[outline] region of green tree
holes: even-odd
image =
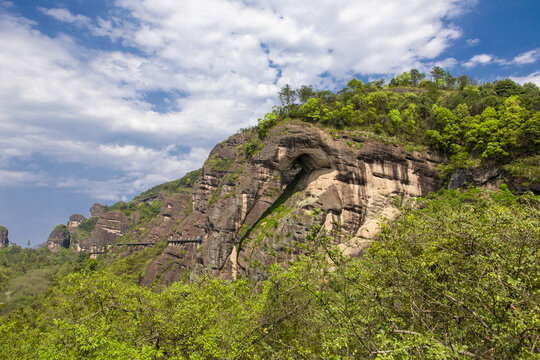
[[[313,86],[309,86],[303,85],[298,89],[296,91],[296,95],[301,105],[307,102],[308,100],[314,96],[316,92]]]
[[[411,84],[414,86],[418,86],[422,80],[424,80],[426,76],[425,74],[416,69],[411,69],[410,74]]]
[[[283,107],[287,107],[294,104],[297,96],[296,92],[288,85],[290,84],[285,84],[281,89],[278,94],[280,102],[282,106]]]
[[[430,75],[434,82],[437,83],[438,83],[439,80],[444,80],[444,78],[446,74],[445,70],[438,66],[434,66],[430,72]]]
[[[306,121],[311,122],[319,122],[321,118],[320,99],[318,98],[309,98],[306,103],[302,106],[301,111],[303,115],[303,119]]]
[[[503,80],[497,81],[494,83],[494,87],[495,93],[499,96],[503,97],[507,97],[520,94],[522,90],[521,86],[517,84],[513,81],[510,79],[507,79]]]

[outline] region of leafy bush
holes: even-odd
[[[142,193],[134,198],[133,201],[138,202],[144,201],[150,198],[157,196],[162,191],[169,194],[177,193],[181,191],[187,191],[192,188],[196,181],[198,180],[201,169],[187,173],[184,177],[173,181],[158,185]]]
[[[537,260],[540,246],[540,200],[532,195],[514,196],[504,185],[498,193],[475,189],[466,192],[446,191],[419,200],[417,206],[405,206],[395,224],[387,224],[362,258],[347,258],[332,243],[335,234],[326,234],[316,225],[308,237],[295,244],[296,261],[284,266],[274,265],[267,269],[267,280],[254,283],[244,280],[233,282],[206,278],[190,283],[181,280],[166,288],[146,289],[135,284],[148,259],[160,252],[153,249],[101,266],[91,266],[66,277],[50,290],[48,300],[42,302],[42,309],[15,312],[0,320],[0,353],[9,358],[204,358],[281,359],[285,358],[342,359],[374,358],[381,359],[410,358],[448,359],[463,358],[501,359],[538,357],[539,323],[540,264]],[[32,272],[32,279],[47,277],[44,272]]]
[[[79,224],[77,228],[87,233],[91,233],[94,229],[98,219],[98,217],[93,216],[95,217],[91,217],[85,221]]]

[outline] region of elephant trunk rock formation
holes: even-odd
[[[177,281],[182,272],[190,271],[192,279],[205,274],[234,279],[239,274],[253,278],[264,276],[262,266],[294,258],[294,243],[303,240],[316,223],[329,231],[338,224],[342,232],[333,240],[347,254],[357,257],[375,235],[383,218],[393,219],[398,213],[398,206],[411,198],[422,196],[441,187],[442,183],[434,169],[441,161],[433,154],[408,151],[399,146],[385,144],[380,141],[366,139],[367,135],[342,133],[333,136],[320,128],[305,123],[290,121],[274,127],[264,142],[254,152],[252,144],[260,143],[254,130],[238,134],[217,145],[211,152],[191,193],[192,210],[168,209],[172,212],[185,214],[169,234],[170,238],[201,238],[203,243],[169,243],[163,252],[149,267],[140,283],[150,284],[159,278],[162,283]]]

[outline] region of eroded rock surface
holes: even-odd
[[[90,209],[90,217],[99,217],[105,213],[105,206],[98,203],[94,203],[92,207]]]
[[[58,251],[64,248],[69,248],[70,244],[70,233],[66,225],[61,224],[61,225],[56,226],[50,234],[47,241],[47,247],[52,251]]]
[[[8,231],[9,230],[5,227],[1,225],[0,226],[0,249],[9,246]]]
[[[261,266],[294,257],[295,243],[303,241],[313,225],[317,224],[328,230],[340,226],[341,234],[333,239],[348,255],[357,256],[376,233],[383,218],[394,218],[398,212],[398,206],[411,198],[422,196],[441,187],[441,182],[434,169],[440,161],[435,155],[407,151],[400,147],[366,139],[361,135],[340,134],[335,138],[323,130],[305,123],[291,122],[275,126],[261,150],[246,159],[245,146],[255,135],[248,133],[238,134],[216,146],[212,151],[191,194],[193,211],[172,228],[170,236],[176,239],[202,239],[202,243],[192,242],[169,244],[162,254],[151,264],[141,283],[149,284],[158,278],[165,284],[178,280],[182,271],[189,271],[192,279],[204,274],[234,279],[239,273],[255,278],[263,275]]]
[[[70,229],[78,227],[81,223],[87,220],[83,215],[79,214],[74,214],[70,216],[67,227]]]
[[[82,239],[78,241],[77,247],[77,251],[82,252],[89,252],[92,254],[98,254],[106,251],[110,245],[114,244],[116,240],[125,235],[129,230],[129,223],[125,214],[120,211],[111,211],[109,212],[103,212],[98,219],[90,239]]]

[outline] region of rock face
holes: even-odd
[[[55,229],[51,232],[47,241],[47,247],[52,251],[58,251],[64,248],[69,248],[70,244],[70,233],[65,225],[62,224],[55,227]]]
[[[109,246],[115,243],[117,239],[125,235],[129,230],[129,223],[127,217],[120,211],[101,212],[90,239],[80,239],[77,245],[77,251],[82,252],[89,252],[92,254],[97,254],[105,252]]]
[[[483,171],[479,169],[474,169],[465,168],[461,169],[457,169],[451,176],[448,183],[448,189],[456,189],[465,185],[482,186],[496,191],[503,182],[500,169],[495,168],[491,169],[487,171]]]
[[[169,235],[174,239],[201,239],[202,242],[170,243],[159,257],[150,265],[141,283],[150,285],[158,276],[163,284],[177,281],[182,271],[190,271],[192,279],[204,274],[234,279],[239,274],[255,278],[262,276],[261,266],[294,258],[294,244],[303,241],[315,223],[327,231],[340,226],[342,234],[334,236],[334,242],[350,255],[357,256],[378,231],[378,225],[383,218],[393,218],[398,214],[398,206],[411,198],[422,196],[440,188],[442,184],[434,169],[440,161],[435,155],[407,151],[400,147],[366,139],[367,135],[342,133],[333,136],[314,126],[297,122],[290,122],[274,127],[262,149],[246,157],[246,145],[257,136],[248,132],[233,136],[213,149],[191,194],[192,213],[181,209],[182,203],[169,207],[168,216],[179,220]],[[177,212],[189,215],[182,218]]]
[[[75,214],[71,216],[70,217],[68,223],[68,225],[67,225],[69,229],[75,228],[81,224],[83,222],[87,220],[83,215],[79,214]]]
[[[90,209],[90,217],[99,217],[105,213],[105,206],[102,205],[98,203],[94,203],[92,207]]]
[[[8,229],[5,227],[1,225],[0,226],[0,249],[1,249],[8,246],[9,244],[8,233]]]

